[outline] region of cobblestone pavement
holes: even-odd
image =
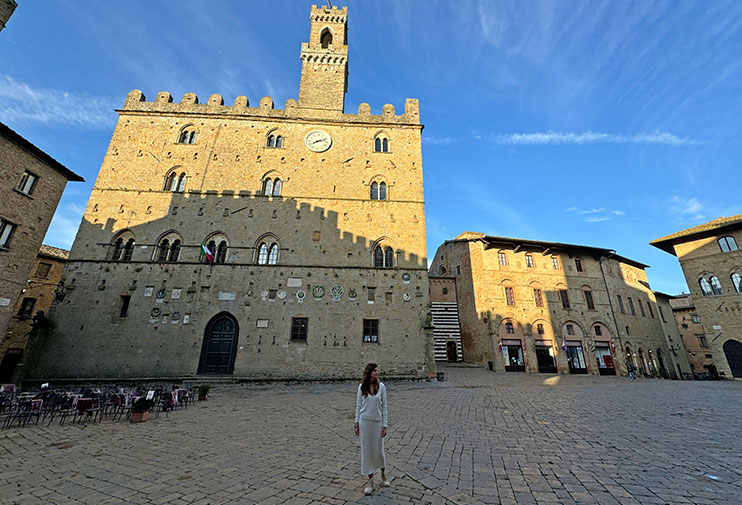
[[[0,504],[255,504],[457,504],[572,505],[692,504],[739,505],[742,501],[742,448],[740,442],[740,383],[684,382],[641,379],[632,384],[622,377],[551,376],[496,373],[474,368],[448,367],[444,383],[388,382],[390,426],[386,449],[392,486],[367,497],[362,494],[364,480],[359,474],[359,445],[352,431],[355,384],[244,385],[215,385],[208,401],[143,424],[105,422],[87,426],[36,426],[0,431]]]

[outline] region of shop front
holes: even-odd
[[[567,359],[570,374],[588,374],[582,343],[581,341],[572,341],[566,340],[566,350],[565,352]]]
[[[606,341],[594,341],[595,351],[595,356],[600,376],[601,375],[616,375],[616,371],[613,357],[611,352],[610,343]]]
[[[553,344],[553,340],[536,340],[534,341],[539,373],[557,373],[557,368],[555,360]]]
[[[504,359],[505,371],[510,372],[525,372],[525,364],[522,341],[513,339],[504,339],[502,342],[502,351]]]

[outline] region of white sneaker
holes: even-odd
[[[381,483],[381,487],[390,487],[390,481],[388,480],[382,480]]]
[[[369,481],[368,486],[364,488],[364,494],[366,495],[370,495],[372,494],[374,490],[374,486],[373,481]]]

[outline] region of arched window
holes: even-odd
[[[216,253],[216,244],[214,240],[210,240],[206,245],[207,248],[211,254],[212,257],[215,261]],[[204,254],[202,257],[205,263],[209,263],[208,257]]]
[[[282,148],[283,146],[284,138],[280,135],[270,134],[267,138],[266,143],[266,147],[271,148]]]
[[[159,245],[157,259],[158,262],[163,262],[167,261],[170,245],[169,239],[163,239]]]
[[[278,262],[279,249],[278,244],[274,243],[270,246],[268,254],[268,264],[271,265],[276,265]]]
[[[126,243],[124,247],[123,261],[131,261],[135,243],[135,240],[131,237]]]
[[[272,195],[275,196],[279,196],[281,195],[282,181],[278,178],[277,177],[274,181]]]
[[[178,181],[177,192],[183,192],[185,187],[186,181],[186,175],[185,173],[181,173],[181,174]]]
[[[390,142],[388,138],[385,133],[381,132],[382,133],[378,133],[374,141],[374,152],[389,152],[390,148]]]
[[[514,327],[512,322],[506,322],[505,325],[505,330],[507,334],[514,334]]]
[[[726,252],[737,251],[738,247],[734,237],[730,236],[726,236],[718,239],[718,243],[722,252]]]
[[[379,200],[386,200],[386,190],[387,186],[385,182],[381,182],[379,185]]]
[[[377,246],[374,251],[374,267],[377,268],[383,268],[384,266],[384,254],[382,250],[381,246]]]
[[[214,263],[225,263],[227,251],[227,241],[221,240],[217,248]]]
[[[119,238],[115,241],[111,259],[114,261],[119,261],[117,260],[121,259],[121,255],[123,251],[123,238]]]
[[[132,256],[135,243],[134,239],[129,231],[125,231],[121,233],[112,244],[111,259],[113,261],[131,261]]]
[[[181,132],[178,138],[178,143],[189,144],[194,144],[196,139],[196,131],[191,127],[185,127]]]
[[[731,280],[734,288],[737,293],[742,293],[742,275],[736,272],[731,275]]]
[[[709,280],[711,285],[712,291],[714,295],[721,295],[723,294],[723,290],[721,284],[719,280],[716,276],[711,276]]]
[[[392,248],[388,246],[385,250],[385,254],[384,265],[385,268],[393,268],[394,266],[394,252]]]
[[[263,194],[267,196],[271,195],[273,191],[273,180],[269,178],[264,181],[264,185]]]
[[[378,183],[374,181],[371,185],[370,194],[370,198],[373,200],[378,200],[379,196],[379,192]]]
[[[268,258],[268,248],[267,244],[263,242],[259,245],[258,254],[258,264],[263,265],[267,264]]]
[[[544,335],[545,333],[544,326],[542,323],[538,323],[537,326],[537,333],[540,335]]]
[[[322,49],[327,49],[332,42],[332,35],[329,29],[326,29],[322,32],[320,41]]]
[[[175,239],[172,243],[169,253],[168,260],[170,262],[176,262],[178,261],[181,248],[181,242],[179,239]]]
[[[712,294],[711,285],[710,285],[708,280],[707,279],[703,277],[699,279],[699,283],[703,296],[711,296]]]
[[[168,191],[174,191],[177,186],[177,175],[175,171],[172,171],[166,178],[163,190]]]

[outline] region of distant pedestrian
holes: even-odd
[[[369,363],[365,368],[361,383],[358,388],[356,401],[354,430],[356,437],[360,435],[361,455],[361,473],[369,478],[363,493],[370,495],[374,490],[374,473],[377,469],[381,469],[381,486],[387,488],[390,484],[385,473],[386,464],[383,440],[387,433],[388,419],[387,399],[385,385],[379,381],[379,372],[376,363]]]
[[[630,381],[634,381],[636,378],[636,369],[633,364],[629,364],[628,367],[628,376]]]

